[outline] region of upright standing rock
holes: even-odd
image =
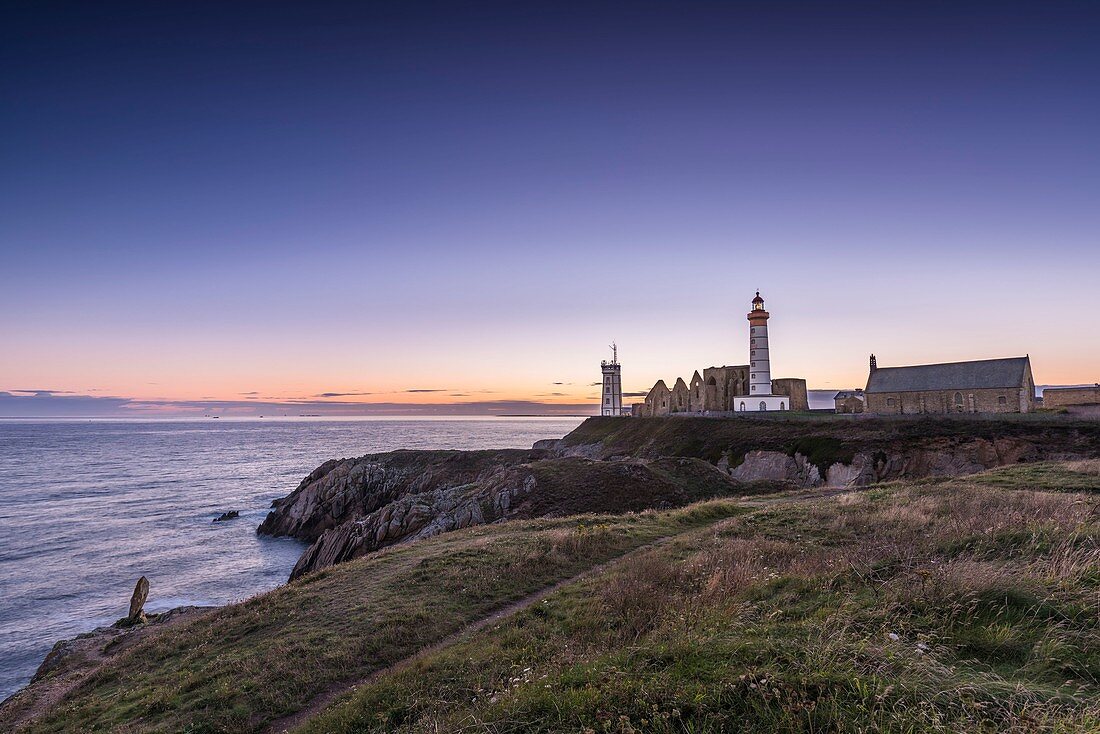
[[[149,583],[146,577],[142,575],[137,582],[130,602],[129,615],[128,619],[133,622],[142,621],[144,620],[143,606],[147,599],[149,590]]]

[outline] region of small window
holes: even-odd
[[[751,391],[754,392],[756,391],[756,385],[752,385],[751,387]]]
[[[766,412],[767,410],[767,405],[765,401],[761,401],[759,406],[759,410],[762,412]]]
[[[741,402],[740,403],[739,410],[743,413],[746,409],[746,405],[744,401],[743,401]]]
[[[786,409],[785,402],[781,402],[779,408],[781,411],[785,411]]]
[[[609,405],[611,403],[611,399],[610,398],[606,398],[605,400],[605,404]]]
[[[887,407],[894,407],[896,401],[892,398],[887,398],[886,403]]]
[[[1007,403],[1007,398],[1004,396],[999,396],[998,399],[998,404],[1001,405],[1006,405]]]

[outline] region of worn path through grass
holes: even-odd
[[[566,587],[601,573],[639,553],[653,549],[682,536],[676,535],[660,538],[574,576],[557,582],[469,624],[461,630],[435,643],[421,649],[410,656],[384,668],[376,670],[359,680],[335,684],[315,698],[307,707],[296,713],[273,722],[267,729],[268,734],[280,734],[291,731],[305,723],[324,710],[343,694],[353,691],[381,676],[394,674],[421,660],[441,651],[467,638],[488,626],[494,624],[522,611]]]
[[[227,606],[197,620],[142,641],[103,664],[61,704],[33,722],[18,722],[22,732],[108,731],[257,732],[366,677],[401,661],[555,584],[638,548],[744,512],[737,502],[720,500],[671,511],[614,516],[589,515],[481,526],[399,546],[321,571],[239,604]],[[0,728],[15,726],[0,715]]]
[[[509,733],[554,732],[818,732],[1089,732],[1100,731],[1100,501],[1092,487],[1100,465],[1079,463],[1005,469],[986,475],[920,483],[897,482],[857,492],[810,492],[790,497],[752,499],[757,510],[655,543],[543,596],[541,601],[365,683],[306,722],[296,734],[425,734],[446,731]]]
[[[318,695],[307,707],[291,715],[275,720],[267,729],[267,734],[283,734],[300,727],[322,712],[343,696],[383,676],[395,674],[474,635],[485,628],[524,610],[569,586],[577,584],[604,573],[614,567],[639,555],[653,550],[673,540],[681,540],[687,535],[699,536],[709,525],[702,528],[691,528],[677,534],[663,536],[571,577],[559,581],[507,606],[469,624],[461,630],[416,652],[405,659],[373,671],[358,681],[336,683]],[[810,490],[795,494],[780,494],[742,499],[740,503],[744,508],[759,507],[829,498],[852,490],[844,488]]]

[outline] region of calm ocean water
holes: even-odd
[[[283,583],[304,546],[295,540],[258,537],[254,532],[273,500],[292,491],[307,473],[327,459],[402,448],[484,448],[529,447],[537,439],[561,437],[580,423],[580,419],[494,418],[489,419],[237,420],[117,422],[113,421],[0,421],[0,701],[26,683],[53,643],[124,617],[136,578],[144,574],[150,580],[149,612],[187,604],[210,605],[243,599]],[[227,510],[239,510],[240,519],[212,524],[212,518]]]

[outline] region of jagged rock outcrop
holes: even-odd
[[[535,451],[470,452],[479,456],[468,456],[463,452],[399,452],[327,463],[312,473],[292,495],[278,501],[257,532],[290,535],[313,541],[295,566],[291,578],[339,563],[396,543],[420,539],[456,529],[513,518],[568,515],[592,512],[623,512],[679,506],[707,498],[768,489],[757,485],[746,488],[709,463],[689,458],[670,458],[653,461],[594,461],[576,457],[555,457]]]
[[[798,453],[791,456],[785,453],[774,451],[758,451],[749,451],[740,464],[728,471],[734,479],[745,482],[769,480],[777,480],[790,481],[800,487],[813,487],[822,484],[820,473],[817,467],[809,463],[805,457]]]
[[[427,494],[439,489],[450,490],[474,484],[502,468],[545,458],[549,453],[539,450],[490,450],[486,451],[398,451],[352,459],[330,460],[311,472],[290,495],[273,503],[273,510],[259,527],[258,532],[278,536],[291,536],[312,542],[350,517],[366,517],[401,497]]]

